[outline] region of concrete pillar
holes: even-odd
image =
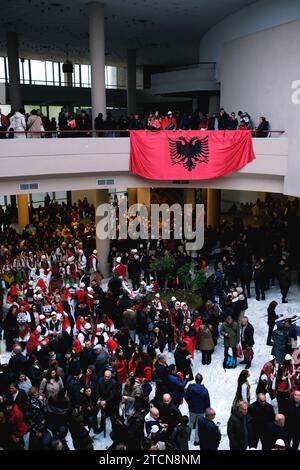
[[[194,210],[195,206],[195,189],[193,188],[184,188],[184,204],[191,204]]]
[[[136,113],[136,49],[128,49],[127,62],[127,101],[128,115]]]
[[[110,250],[110,239],[108,238],[103,240],[98,238],[96,234],[96,248],[98,252],[98,263],[99,269],[105,279],[111,275],[111,268],[108,261],[108,258]],[[95,190],[94,202],[96,213],[97,215],[97,207],[101,204],[107,204],[109,201],[109,192],[105,188],[100,190]],[[95,218],[96,228],[100,219],[96,214]]]
[[[211,115],[218,112],[220,108],[220,95],[211,95],[209,99],[209,114]]]
[[[129,207],[137,203],[137,188],[128,188],[127,192],[128,194],[127,199],[128,197],[128,207]]]
[[[73,85],[73,74],[71,73],[64,73],[64,80],[65,86],[70,87],[74,86]]]
[[[24,230],[25,226],[29,224],[29,214],[28,199],[28,195],[26,194],[19,194],[17,195],[18,213],[18,220],[19,232],[20,234]]]
[[[8,60],[9,82],[9,92],[10,102],[12,109],[19,110],[22,106],[22,101],[20,81],[19,60],[18,34],[14,32],[7,32],[6,39],[7,37],[7,52]]]
[[[151,189],[149,188],[137,188],[137,202],[138,204],[142,204],[146,206],[149,212],[150,212],[151,198]]]
[[[104,4],[95,1],[90,3],[89,4],[89,41],[91,70],[91,91],[92,113],[92,123],[94,129],[94,121],[98,114],[102,113],[105,119],[106,113],[106,103],[105,80],[105,46],[104,23]]]
[[[220,221],[220,214],[221,194],[221,190],[213,189],[207,189],[207,203],[206,207],[207,221],[207,226],[211,226],[214,229],[218,228]]]

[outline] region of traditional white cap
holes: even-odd
[[[30,280],[29,282],[29,286],[33,286],[34,284],[33,280]]]
[[[286,445],[283,439],[277,439],[275,443],[276,446],[282,447],[286,447]]]
[[[181,304],[180,301],[176,301],[175,304],[175,305],[180,307]]]
[[[271,354],[270,356],[269,354],[269,361],[272,361],[277,358],[275,356]]]
[[[142,286],[146,286],[146,282],[145,281],[141,281],[140,284]]]
[[[181,307],[185,306],[186,305],[188,304],[185,302],[181,302]]]
[[[242,287],[237,287],[236,290],[238,294],[242,294],[243,290]]]
[[[134,259],[139,260],[139,255],[135,254],[134,257]]]
[[[39,317],[40,320],[42,320],[46,319],[46,316],[43,314],[42,313]]]
[[[80,288],[85,288],[85,283],[84,282],[80,282]]]
[[[99,349],[100,351],[102,349],[102,345],[98,343],[99,344],[95,345],[93,349],[95,350]]]
[[[156,298],[160,298],[160,294],[158,293],[156,293],[155,296]]]
[[[232,295],[233,298],[237,298],[238,296],[238,292],[233,292]]]
[[[132,249],[131,252],[133,254],[135,254],[139,251],[136,249]]]
[[[84,253],[82,249],[79,249],[78,252],[81,256],[83,253]]]
[[[151,275],[150,277],[150,281],[154,280],[154,279]]]
[[[70,263],[74,262],[74,258],[75,260],[74,256],[70,256],[72,257],[69,257],[67,261]]]
[[[286,354],[284,359],[287,361],[292,360],[292,356],[290,354]]]
[[[68,283],[65,285],[66,289],[69,289],[70,288],[70,284]]]
[[[171,299],[172,302],[175,302],[177,300],[175,296],[172,296]]]
[[[98,252],[95,248],[95,250],[93,250],[93,254],[96,254],[94,255],[98,254]]]
[[[117,263],[121,263],[121,257],[117,257],[116,260]]]
[[[264,375],[261,375],[260,379],[264,381],[268,381],[267,375],[266,374],[262,374]]]
[[[46,255],[41,255],[41,259],[44,259],[42,260],[46,259]]]
[[[84,327],[84,329],[88,330],[91,329],[91,324],[90,323],[86,323]]]
[[[97,331],[105,329],[104,328],[104,323],[101,323],[97,325]]]

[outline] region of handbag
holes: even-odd
[[[243,352],[240,344],[239,343],[236,347],[236,351],[237,355],[238,358],[242,358],[243,356]]]
[[[244,351],[243,349],[244,357],[245,361],[247,362],[251,362],[253,360],[254,352],[252,348],[251,347],[247,347]]]
[[[236,365],[236,361],[233,356],[229,355],[228,354],[226,362],[224,364],[224,369],[230,369],[235,367]]]

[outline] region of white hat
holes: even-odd
[[[70,288],[70,284],[67,283],[65,286],[67,290],[68,289]]]
[[[261,375],[260,380],[267,381],[268,381],[268,379],[266,374],[262,374],[264,375]]]
[[[277,439],[275,443],[276,446],[282,447],[286,447],[286,445],[283,439]]]
[[[90,323],[86,323],[84,327],[84,329],[89,330],[87,329],[91,329],[91,324]]]
[[[30,280],[29,282],[29,286],[33,286],[34,284],[33,280]]]
[[[171,299],[172,302],[175,302],[177,300],[175,296],[172,296]]]
[[[139,251],[136,249],[132,249],[131,252],[133,254],[135,254]]]
[[[238,294],[242,294],[243,290],[242,287],[237,287],[236,290]]]
[[[93,349],[95,350],[100,349],[101,350],[102,349],[102,345],[98,343],[99,344],[95,345]]]
[[[97,249],[93,250],[93,254],[95,254],[95,255],[99,252],[96,250]]]
[[[69,257],[67,261],[70,263],[74,262],[74,258],[75,260],[74,256],[70,256],[72,257]]]
[[[150,281],[153,281],[154,279],[151,275],[150,277]]]
[[[156,293],[155,296],[156,298],[160,298],[160,294],[158,293]]]
[[[145,286],[146,284],[146,282],[145,281],[141,281],[140,284],[141,286]]]
[[[180,306],[181,305],[180,301],[176,301],[175,304],[176,306]]]
[[[43,289],[39,286],[36,286],[35,290],[38,291],[38,290],[42,290]]]
[[[277,358],[275,356],[271,354],[270,356],[269,354],[269,361],[272,361]]]
[[[292,356],[290,354],[286,354],[284,360],[288,361],[291,360],[292,360]]]
[[[135,254],[134,257],[134,259],[139,260],[139,255]]]
[[[88,288],[87,286],[87,291],[89,292],[93,292],[93,288],[89,286]]]
[[[82,249],[79,249],[78,252],[79,254],[83,254],[84,253]]]
[[[117,257],[116,260],[117,263],[121,263],[121,257]]]
[[[232,295],[233,298],[237,298],[238,296],[238,292],[233,292]]]
[[[79,287],[77,286],[79,285],[75,284],[74,283],[73,288],[77,289]]]
[[[79,287],[81,288],[85,288],[85,283],[84,282],[80,282],[80,286]]]
[[[167,115],[168,113],[168,115],[173,114],[172,111],[168,111]]]
[[[43,320],[47,317],[45,315],[41,314],[39,317],[40,320]]]
[[[102,329],[103,331],[104,327],[104,323],[101,323],[97,325],[97,330],[98,330]]]
[[[188,304],[185,302],[181,302],[181,307],[185,306],[186,305]]]

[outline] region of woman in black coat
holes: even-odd
[[[276,314],[275,310],[278,304],[276,301],[272,301],[269,305],[267,311],[268,315],[268,319],[267,323],[269,328],[268,333],[267,342],[266,344],[270,346],[274,345],[273,344],[272,339],[272,334],[274,329],[275,323],[275,322],[279,317],[280,316]]]
[[[175,351],[174,356],[175,361],[177,369],[177,371],[182,373],[184,377],[189,376],[188,378],[190,381],[193,380],[192,363],[192,358],[191,354],[187,351],[185,342],[180,341],[179,342]]]

